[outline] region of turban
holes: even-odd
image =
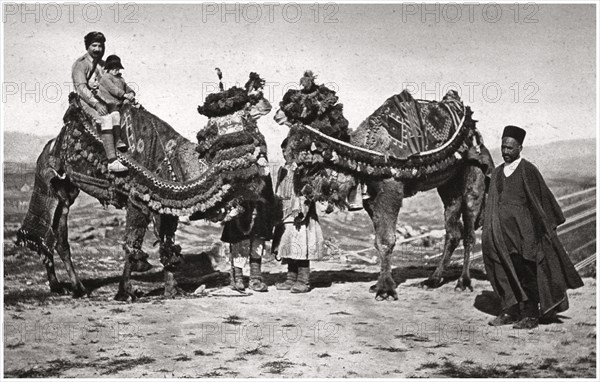
[[[98,42],[104,44],[106,40],[105,35],[104,37],[103,33],[94,31],[87,34],[84,38],[85,48],[88,49],[91,44],[95,42]]]
[[[502,136],[502,138],[509,137],[513,138],[517,141],[522,145],[525,137],[526,135],[526,131],[519,127],[510,125],[505,127]]]

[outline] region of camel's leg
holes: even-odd
[[[157,217],[155,228],[160,239],[160,260],[163,265],[163,269],[165,285],[164,294],[167,297],[175,297],[184,293],[178,286],[173,274],[176,267],[184,261],[181,255],[181,246],[175,244],[175,235],[178,225],[178,217],[169,215],[161,215]]]
[[[443,281],[443,273],[449,262],[454,251],[460,242],[462,235],[462,226],[460,219],[463,201],[460,184],[455,183],[455,178],[438,188],[438,192],[444,205],[445,237],[442,257],[437,268],[429,278],[421,283],[422,287],[432,288],[436,288],[442,285]]]
[[[78,277],[72,262],[71,257],[70,246],[68,240],[68,217],[70,206],[68,202],[61,200],[57,209],[55,217],[55,221],[58,220],[56,250],[64,263],[72,286],[72,294],[74,298],[82,297],[85,295],[89,295],[89,293]]]
[[[115,295],[114,299],[118,301],[127,301],[131,297],[132,301],[136,301],[137,297],[134,292],[130,280],[132,269],[131,261],[126,257],[122,276],[117,294]]]
[[[463,270],[455,288],[457,290],[463,291],[467,288],[473,292],[470,275],[470,260],[473,247],[476,241],[475,232],[477,219],[484,205],[485,195],[485,175],[478,167],[470,166],[467,170],[464,179],[464,188],[463,195],[462,214],[464,226],[463,236],[464,254]]]
[[[403,192],[403,184],[392,179],[387,179],[382,181],[371,184],[370,187],[374,189],[376,196],[364,202],[365,208],[373,221],[375,232],[375,246],[379,254],[381,265],[380,275],[375,287],[376,299],[386,299],[390,297],[397,301],[396,285],[392,277],[391,261],[391,257],[396,241],[396,227],[399,210],[402,204]]]
[[[50,253],[45,255],[44,263],[47,273],[49,283],[51,293],[65,294],[65,290],[62,285],[58,280],[55,272],[54,259],[53,255],[54,254]]]
[[[124,268],[118,291],[114,300],[123,301],[127,301],[130,296],[134,302],[137,297],[133,290],[130,279],[132,270],[142,272],[150,269],[151,265],[147,261],[148,255],[142,251],[142,245],[145,233],[150,220],[150,216],[149,212],[140,208],[129,202],[127,207],[126,222],[126,229],[125,242],[123,247],[126,253]]]
[[[44,257],[43,262],[46,269],[50,290],[52,293],[65,294],[66,290],[58,280],[55,272],[54,251],[50,250],[51,251],[44,251]],[[62,209],[60,205],[56,209],[54,215],[53,228],[54,232],[58,232],[59,228],[60,217],[62,214]]]

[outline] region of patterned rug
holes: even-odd
[[[70,108],[65,115],[65,125],[54,146],[53,155],[57,160],[57,171],[66,173],[76,184],[85,186],[85,191],[107,203],[122,207],[127,198],[146,205],[156,212],[174,215],[190,215],[194,213],[205,213],[209,214],[241,200],[254,200],[259,193],[262,182],[256,181],[259,176],[258,153],[266,150],[265,139],[245,110],[240,111],[240,128],[224,131],[218,129],[219,124],[210,119],[207,127],[203,129],[205,141],[209,141],[211,148],[198,153],[200,146],[189,141],[176,132],[171,126],[142,107],[123,106],[121,124],[128,147],[126,152],[116,155],[129,169],[124,175],[114,174],[107,171],[107,159],[99,136],[91,120],[78,105],[77,97],[73,97]]]
[[[363,122],[359,126],[352,136],[351,144],[375,151],[399,159],[405,159],[412,155],[438,148],[450,139],[458,127],[458,122],[464,114],[463,107],[455,93],[449,93],[441,102],[425,101],[416,102],[407,90],[389,98],[378,109]]]
[[[294,123],[288,135],[288,148],[292,157],[305,164],[328,163],[339,170],[352,172],[356,175],[382,177],[392,177],[402,180],[410,180],[428,176],[446,169],[462,159],[473,144],[469,140],[473,138],[475,131],[475,122],[471,117],[472,113],[469,107],[465,108],[455,92],[449,92],[441,102],[433,101],[414,100],[407,91],[400,94],[391,97],[359,126],[355,131],[351,131],[349,141],[336,139],[324,133],[312,124]]]

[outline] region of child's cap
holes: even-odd
[[[109,70],[117,68],[120,69],[124,69],[124,68],[121,63],[121,59],[116,55],[110,55],[106,58],[105,65],[105,70]]]

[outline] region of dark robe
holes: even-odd
[[[273,235],[275,204],[275,198],[270,174],[263,177],[266,183],[261,194],[262,201],[253,202],[247,201],[240,203],[244,209],[244,212],[230,221],[225,223],[221,238],[222,242],[232,243],[236,243],[250,238],[268,241],[272,239]],[[256,210],[256,215],[253,220],[253,214],[255,208]]]
[[[516,180],[520,179],[529,204],[530,211],[534,226],[533,235],[533,245],[527,245],[527,251],[532,251],[536,253],[519,254],[524,258],[535,260],[541,313],[546,314],[553,310],[558,313],[569,308],[566,290],[581,287],[583,283],[561,243],[555,229],[565,221],[561,208],[536,167],[523,158],[517,168],[511,176]],[[503,172],[504,165],[500,165],[493,172],[485,209],[482,240],[483,257],[487,275],[496,293],[500,298],[504,310],[520,302],[527,301],[528,297],[523,288],[512,261],[505,240],[500,214],[500,193],[505,178]]]
[[[536,249],[537,243],[542,235],[539,227],[535,225],[525,188],[525,184],[519,176],[513,173],[507,178],[501,170],[495,183],[499,196],[498,208],[500,223],[503,233],[503,237],[507,250],[510,255],[518,255],[529,261],[536,261]]]

